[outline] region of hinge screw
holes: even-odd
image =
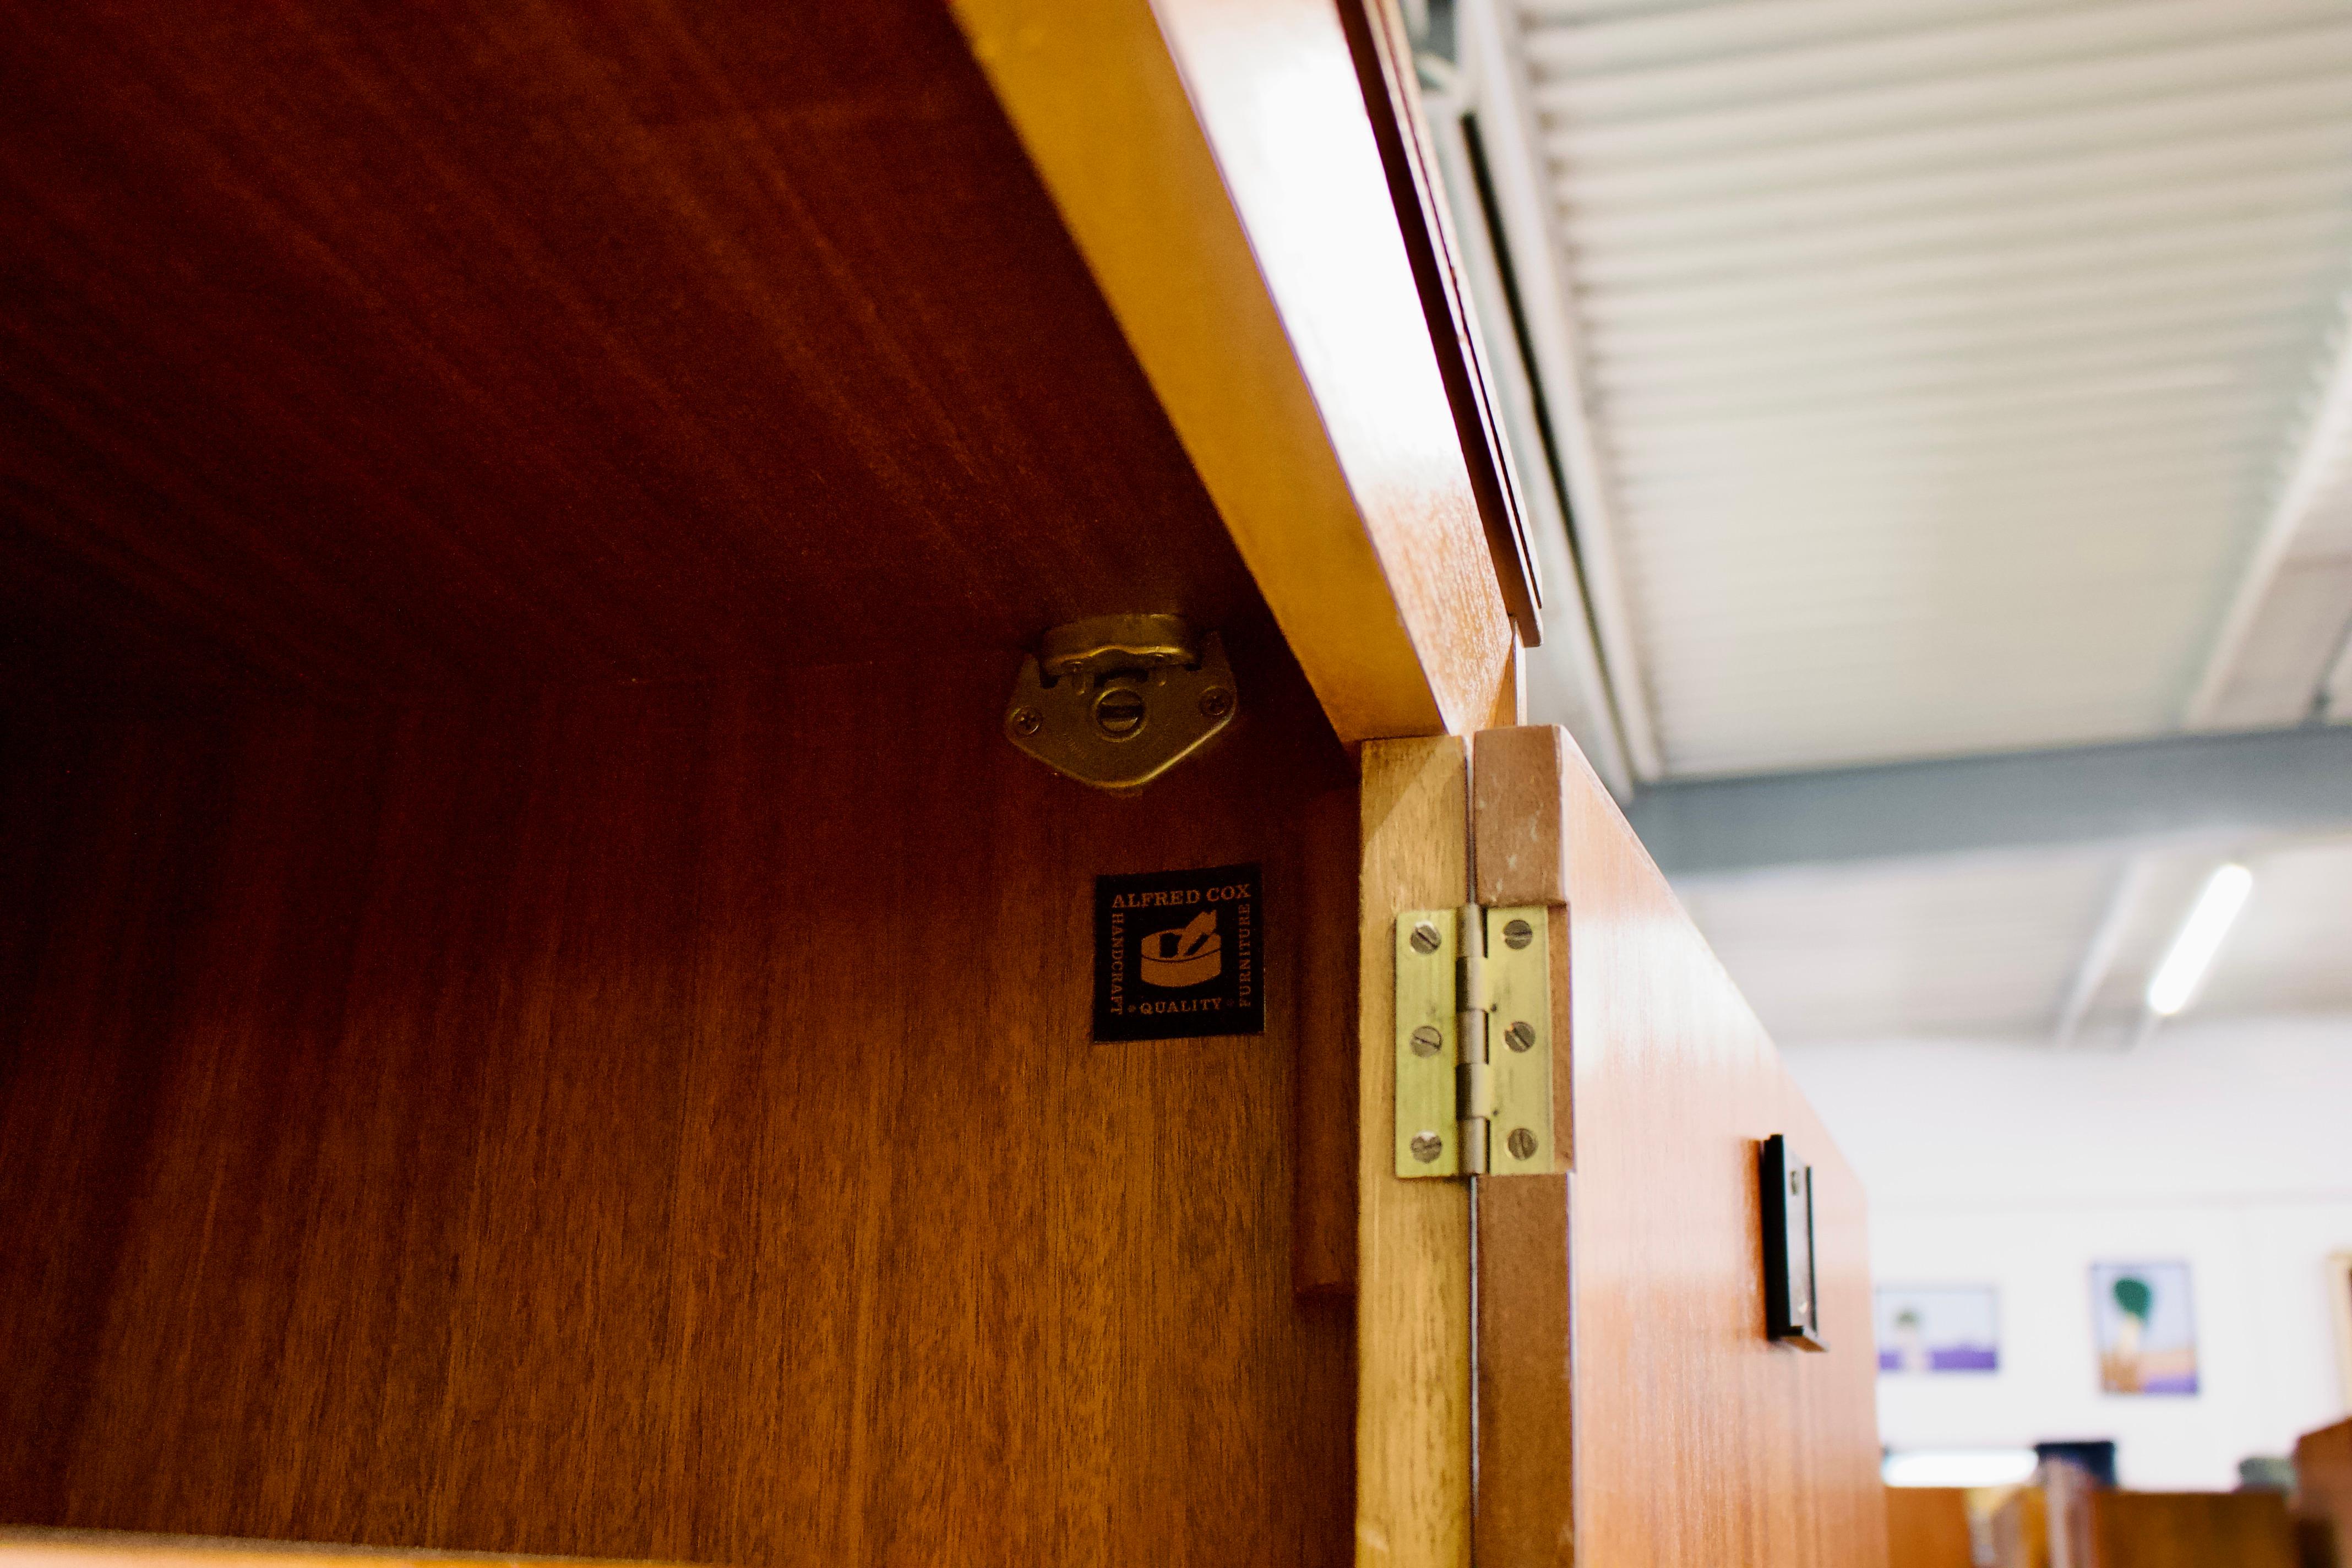
[[[1436,1053],[1444,1041],[1440,1030],[1433,1026],[1425,1025],[1416,1028],[1411,1037],[1412,1046],[1415,1055],[1425,1058]]]
[[[1014,709],[1011,716],[1011,723],[1013,730],[1024,737],[1035,735],[1042,727],[1042,717],[1036,710],[1025,707]]]
[[[1233,693],[1222,688],[1213,688],[1202,693],[1199,700],[1199,708],[1203,716],[1213,720],[1222,718],[1233,710],[1234,702]]]
[[[1410,1148],[1415,1159],[1423,1163],[1433,1162],[1443,1151],[1443,1139],[1434,1131],[1423,1131],[1411,1140]]]
[[[1524,1021],[1516,1021],[1506,1031],[1506,1042],[1513,1051],[1523,1053],[1530,1049],[1536,1041],[1535,1032],[1529,1024]]]
[[[1531,925],[1524,919],[1514,919],[1507,923],[1504,933],[1507,945],[1515,951],[1526,948],[1532,940],[1533,932]]]
[[[1415,951],[1423,954],[1434,953],[1443,942],[1437,929],[1431,923],[1425,921],[1417,923],[1411,935],[1411,944]]]
[[[1537,1151],[1538,1143],[1536,1136],[1528,1128],[1517,1128],[1511,1131],[1507,1141],[1507,1146],[1515,1158],[1525,1160],[1531,1158]]]

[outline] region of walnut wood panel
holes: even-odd
[[[1966,1490],[1944,1488],[1888,1488],[1885,1494],[1889,1568],[1976,1568]]]
[[[11,714],[0,758],[0,1521],[430,1548],[765,1564],[1340,1561],[1350,1539],[1353,1380],[1349,1312],[1292,1293],[1293,1083],[1305,1016],[1305,811],[1351,777],[1307,690],[1262,631],[1235,640],[1244,716],[1218,747],[1134,800],[1054,778],[997,733],[1010,660],[812,670],[770,685],[604,689],[436,711],[229,706],[102,721],[79,710]],[[1264,1037],[1089,1044],[1091,879],[1097,874],[1251,860],[1265,865],[1267,1026]]]
[[[2151,1493],[2101,1490],[2089,1494],[2088,1506],[2093,1547],[2089,1568],[2297,1568],[2295,1547],[2284,1496],[2275,1493]]]
[[[1342,740],[1471,731],[1488,720],[1511,658],[1512,634],[1459,435],[1339,11],[1328,0],[954,0],[958,16],[1285,634]]]
[[[1118,610],[1180,611],[1217,625],[1252,602],[1246,570],[967,46],[938,0],[790,8],[725,0],[680,7],[558,0],[479,9],[298,0],[274,6],[58,5],[0,4],[0,618],[19,682],[77,671],[405,692],[466,684],[688,677],[1021,646],[1057,621]]]
[[[1467,747],[1459,738],[1372,742],[1362,750],[1359,1233],[1356,1562],[1382,1568],[1468,1568],[1471,1548],[1471,1402],[1470,1204],[1466,1183],[1399,1179],[1394,1173],[1394,921],[1399,910],[1459,905],[1468,889]]]
[[[1564,731],[1534,727],[1477,736],[1480,816],[1482,888],[1520,877],[1539,888],[1559,864],[1570,913],[1570,1079],[1574,1172],[1548,1214],[1531,1199],[1508,1210],[1518,1239],[1569,1238],[1572,1442],[1551,1442],[1526,1495],[1558,1509],[1562,1465],[1572,1468],[1573,1559],[1582,1564],[1730,1564],[1881,1568],[1888,1549],[1874,1408],[1874,1367],[1862,1192],[1744,1003]],[[1765,1340],[1756,1141],[1786,1132],[1815,1167],[1818,1271],[1828,1354],[1798,1353]],[[1523,1339],[1481,1345],[1481,1389],[1557,1379],[1559,1346]],[[1539,826],[1488,833],[1505,802],[1547,803],[1560,819],[1556,840]],[[1568,1562],[1557,1534],[1521,1528],[1528,1561]],[[1481,1512],[1505,1505],[1482,1472]],[[1509,1290],[1512,1275],[1491,1274],[1489,1289]],[[1481,1227],[1481,1252],[1500,1242]]]

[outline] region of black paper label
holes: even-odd
[[[1259,865],[1096,878],[1094,1039],[1125,1041],[1262,1034],[1264,1026],[1263,948]]]

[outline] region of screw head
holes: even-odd
[[[1538,1140],[1531,1131],[1524,1127],[1512,1130],[1507,1140],[1507,1145],[1513,1157],[1522,1160],[1529,1159],[1535,1154],[1538,1145]]]
[[[1234,707],[1234,694],[1223,688],[1213,688],[1202,694],[1199,700],[1199,710],[1203,716],[1212,720],[1221,719],[1232,711]]]
[[[1505,1035],[1506,1042],[1514,1052],[1524,1053],[1531,1048],[1536,1039],[1535,1032],[1530,1025],[1524,1021],[1516,1021],[1509,1026]]]
[[[1409,1146],[1413,1156],[1419,1163],[1427,1163],[1433,1162],[1443,1151],[1443,1140],[1435,1131],[1423,1131],[1413,1137]]]
[[[1435,926],[1425,921],[1416,924],[1411,934],[1411,944],[1415,951],[1423,954],[1433,953],[1442,944],[1442,939]]]
[[[1507,923],[1504,932],[1506,944],[1513,950],[1525,949],[1532,941],[1533,930],[1529,922],[1523,919],[1514,919]]]
[[[1105,735],[1114,739],[1128,739],[1140,731],[1146,720],[1146,703],[1141,694],[1125,687],[1113,687],[1107,689],[1095,700],[1092,716],[1097,726]]]
[[[1010,716],[1010,725],[1015,732],[1024,737],[1036,735],[1042,726],[1042,716],[1034,708],[1024,707],[1015,708]]]
[[[1433,1026],[1425,1025],[1415,1028],[1410,1038],[1414,1055],[1425,1058],[1434,1054],[1444,1043],[1441,1031]]]

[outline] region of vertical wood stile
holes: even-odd
[[[1368,742],[1362,755],[1361,958],[1356,1561],[1386,1568],[1465,1568],[1470,1559],[1470,1399],[1469,1203],[1465,1184],[1398,1179],[1393,1173],[1393,921],[1399,910],[1458,905],[1467,884],[1466,746],[1458,737]]]
[[[1479,1568],[1534,1568],[1573,1561],[1572,1390],[1569,1167],[1574,1150],[1569,950],[1573,932],[1564,912],[1549,922],[1554,1085],[1554,1143],[1563,1168],[1559,1173],[1489,1179],[1481,1184],[1477,1217],[1478,1303],[1479,1476],[1474,1534]],[[1474,834],[1477,901],[1489,906],[1566,905],[1569,887],[1562,805],[1568,776],[1567,734],[1555,726],[1488,730],[1474,738]]]

